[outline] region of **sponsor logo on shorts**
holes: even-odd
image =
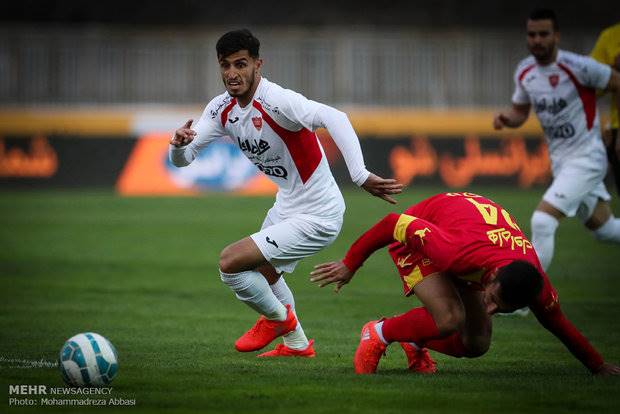
[[[279,247],[276,241],[272,239],[267,236],[266,237],[266,242],[270,244],[271,244],[277,248]]]

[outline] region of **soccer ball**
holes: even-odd
[[[102,386],[110,383],[116,375],[118,370],[117,353],[113,345],[104,337],[96,333],[80,333],[68,339],[61,349],[59,359],[59,367],[64,381],[67,385],[74,386]]]

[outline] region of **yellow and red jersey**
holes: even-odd
[[[513,217],[500,205],[480,195],[465,192],[438,194],[406,209],[403,214],[389,214],[367,231],[353,243],[342,262],[352,271],[356,271],[374,251],[389,245],[389,252],[400,274],[406,294],[411,294],[415,286],[425,277],[440,272],[452,275],[458,283],[465,283],[474,288],[481,288],[498,269],[517,260],[529,262],[538,269],[543,279],[543,289],[530,306],[539,322],[563,342],[567,347],[586,367],[595,372],[603,365],[603,359],[587,340],[570,322],[561,311],[557,294],[541,266],[531,243],[526,238]]]

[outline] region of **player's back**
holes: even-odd
[[[490,270],[516,260],[524,260],[530,262],[542,271],[538,259],[530,242],[524,235],[515,220],[502,206],[487,198],[473,193],[466,192],[440,193],[407,209],[404,213],[415,217],[419,217],[436,225],[447,234],[453,247],[451,252],[452,258],[449,270],[456,274],[466,274],[483,269]]]

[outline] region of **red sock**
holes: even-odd
[[[457,357],[462,357],[466,356],[467,352],[466,348],[463,344],[459,333],[456,332],[444,338],[434,339],[429,340],[422,344],[417,344],[425,347],[450,356]]]
[[[385,319],[382,326],[382,333],[385,340],[389,342],[413,342],[420,344],[430,340],[440,338],[439,332],[434,320],[425,307],[415,308],[401,315]]]

